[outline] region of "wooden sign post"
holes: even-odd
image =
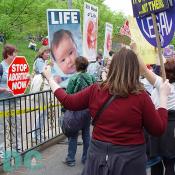
[[[166,76],[164,64],[162,54],[161,44],[160,40],[160,36],[157,25],[156,20],[156,15],[155,14],[151,14],[153,22],[154,29],[156,37],[156,41],[158,50],[158,54],[160,62],[161,71],[163,80],[164,82],[166,80]]]

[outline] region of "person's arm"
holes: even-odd
[[[74,94],[67,94],[55,81],[51,74],[51,68],[49,65],[45,67],[43,73],[46,78],[47,79],[52,90],[54,94],[57,98],[63,105],[66,109],[73,110],[82,110],[88,108],[89,104],[90,94],[92,93],[93,87],[89,86],[90,87],[86,88],[79,92]]]
[[[140,55],[137,49],[136,43],[131,43],[131,45],[130,45],[132,50],[135,52],[138,58],[139,63],[140,67],[140,71],[141,75],[143,75],[150,83],[150,84],[154,85],[156,80],[157,75],[153,72],[148,69],[143,61],[143,60]]]
[[[155,110],[155,107],[151,99],[148,95],[148,94],[145,95],[145,99],[143,107],[143,122],[144,126],[150,134],[151,134],[155,136],[159,136],[163,134],[167,126],[167,120],[168,116],[167,109],[167,104],[168,96],[171,90],[170,84],[169,83],[167,79],[160,87],[160,105],[158,109],[159,110]],[[149,110],[149,114],[148,112]]]
[[[85,109],[89,107],[89,103],[91,95],[92,94],[94,85],[92,85],[82,90],[77,93],[71,94],[67,94],[66,91],[60,88],[56,89],[54,93],[54,94],[61,103],[66,109],[72,110],[74,111],[81,110]]]
[[[42,58],[37,58],[35,65],[35,69],[37,72],[41,74],[43,71],[45,65],[46,65],[44,61],[43,62]]]
[[[149,96],[147,94],[147,99],[146,97],[145,102],[143,108],[143,125],[144,127],[149,133],[150,134],[154,136],[161,136],[164,132],[167,126],[168,113],[166,109],[164,108],[158,108],[158,110],[156,110],[154,105],[151,100]]]

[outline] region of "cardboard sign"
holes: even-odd
[[[24,94],[25,91],[28,85],[29,81],[28,75],[29,73],[29,66],[27,62],[25,57],[23,56],[16,56],[13,61],[10,65],[8,71],[8,86],[14,95]]]

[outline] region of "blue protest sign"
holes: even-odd
[[[156,13],[164,11],[168,9],[169,7],[170,9],[171,3],[170,4],[169,0],[132,0],[133,13],[135,17],[146,15],[148,15],[152,13]]]
[[[174,35],[175,29],[175,6],[174,6],[168,10],[157,14],[156,16],[159,33],[160,34],[161,46],[163,48],[168,45],[171,41]],[[147,17],[140,18],[136,18],[138,25],[143,35],[148,42],[152,45],[156,47],[157,47],[156,38],[156,36],[154,30],[153,21],[151,16],[145,16]]]

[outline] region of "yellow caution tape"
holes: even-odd
[[[41,107],[37,107],[39,106],[30,108],[29,107],[25,109],[20,109],[14,110],[14,109],[12,110],[0,111],[0,118],[5,116],[6,117],[12,116],[12,117],[23,114],[32,112],[36,111],[40,109],[40,111],[46,110],[47,108],[49,109],[53,108],[57,106],[62,106],[59,104],[55,105],[48,105],[48,108],[47,106]]]

